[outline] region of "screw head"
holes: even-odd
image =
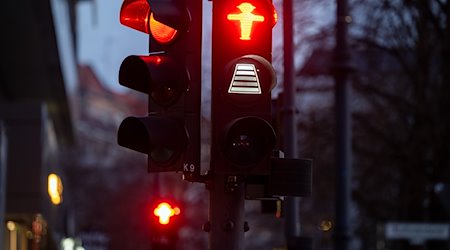
[[[229,232],[233,230],[235,225],[233,221],[230,220],[226,221],[223,225],[223,230],[227,232]]]

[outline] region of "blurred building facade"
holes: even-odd
[[[145,95],[134,95],[127,93],[123,94],[112,91],[104,86],[99,80],[90,66],[86,65],[79,65],[80,84],[76,97],[77,107],[74,114],[75,134],[77,135],[78,145],[84,145],[78,149],[82,151],[77,153],[81,158],[77,159],[79,167],[107,168],[112,166],[119,161],[125,150],[117,145],[116,138],[117,129],[124,118],[129,115],[145,116],[147,113],[147,100]]]
[[[0,42],[2,50],[2,59],[0,63],[0,125],[0,218],[2,222],[0,229],[0,248],[9,250],[24,249],[58,249],[59,241],[70,234],[66,218],[67,207],[63,199],[65,175],[64,170],[65,159],[74,142],[70,96],[78,80],[76,67],[74,37],[73,29],[75,0],[56,1],[50,0],[38,1],[27,0],[18,2],[5,1],[0,4],[0,28],[5,32]],[[56,174],[57,178],[49,181],[49,174]],[[49,192],[49,183],[53,185]]]
[[[86,249],[92,248],[99,249],[111,249],[111,244],[115,230],[108,222],[114,222],[114,219],[107,219],[116,213],[112,212],[117,206],[116,202],[128,206],[130,205],[118,199],[115,195],[125,189],[123,179],[136,181],[136,176],[146,175],[146,160],[144,156],[118,146],[116,136],[118,128],[124,117],[131,114],[145,116],[147,111],[147,101],[144,95],[123,94],[112,91],[104,86],[90,66],[86,65],[79,65],[78,69],[79,75],[79,82],[74,99],[73,120],[76,146],[71,153],[71,160],[68,164],[68,183],[72,191],[70,205],[73,211],[72,216],[77,219],[74,228],[75,236],[80,239]],[[134,165],[140,171],[132,171]],[[123,220],[127,219],[127,214],[123,214]]]

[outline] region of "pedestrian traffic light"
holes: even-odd
[[[179,205],[173,199],[158,197],[154,197],[151,201],[148,213],[150,221],[150,231],[151,249],[163,249],[167,250],[176,249],[177,242],[179,238],[178,235],[182,225],[183,225],[183,220],[182,211]]]
[[[201,80],[201,39],[202,5],[201,1],[179,0],[125,0],[122,6],[120,14],[120,22],[127,27],[149,34],[149,55],[137,56],[133,55],[128,57],[122,62],[119,72],[119,83],[124,86],[147,94],[149,98],[148,105],[148,115],[143,117],[128,117],[121,123],[118,133],[118,144],[122,146],[148,155],[148,172],[183,171],[188,180],[200,174],[200,102]]]
[[[276,135],[270,123],[271,119],[271,91],[276,83],[276,76],[271,64],[272,36],[272,29],[277,19],[275,10],[271,2],[266,0],[213,0],[212,81],[212,145],[211,168],[217,173],[243,175],[270,175],[270,157],[276,142]]]
[[[168,225],[170,222],[172,217],[176,216],[180,214],[180,208],[176,206],[172,207],[172,205],[167,202],[159,202],[153,211],[153,215],[157,217],[160,225]]]

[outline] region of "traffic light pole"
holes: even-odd
[[[276,18],[274,6],[270,0],[214,0],[212,8],[212,68],[211,99],[211,157],[210,172],[206,177],[205,181],[210,192],[210,204],[209,221],[205,226],[204,230],[208,232],[210,237],[209,250],[244,250],[244,234],[248,227],[244,220],[244,208],[246,189],[246,177],[253,176],[258,176],[265,181],[271,173],[271,156],[276,144],[276,134],[270,122],[271,118],[271,90],[276,86],[276,74],[271,64],[272,52],[272,29],[276,22]]]
[[[348,82],[347,84],[348,73],[351,69],[348,58],[349,54],[347,42],[347,0],[336,0],[337,5],[336,20],[336,42],[334,60],[335,83],[336,129],[336,196],[336,216],[335,245],[335,250],[347,250],[350,238],[349,218],[348,214],[350,201],[351,159],[351,142],[350,113],[348,107]]]
[[[214,250],[227,250],[231,249],[236,250],[244,250],[244,224],[244,203],[245,201],[244,196],[245,194],[244,183],[239,181],[236,176],[220,175],[214,175],[211,183],[209,187],[210,191],[210,201],[209,218],[208,227],[210,240],[209,241],[209,249]]]
[[[283,126],[283,130],[285,134],[283,138],[283,149],[286,158],[297,158],[298,155],[296,129],[296,121],[295,117],[296,111],[295,99],[296,93],[294,81],[294,50],[293,36],[294,32],[293,15],[293,0],[283,0],[283,28],[284,50],[283,55],[284,59],[284,70],[283,89],[284,103],[282,108]],[[300,198],[292,196],[285,196],[285,236],[288,250],[307,250],[312,249],[312,238],[303,236],[301,230],[300,203]],[[296,187],[300,192],[300,185]],[[311,173],[309,173],[309,178],[311,177]]]
[[[294,79],[294,66],[293,57],[294,53],[293,44],[293,5],[292,0],[283,0],[283,30],[284,50],[283,54],[284,62],[284,72],[283,89],[284,103],[282,111],[283,123],[283,130],[285,134],[283,138],[283,150],[287,158],[296,158],[297,154],[296,145],[295,110],[295,87],[293,83]],[[285,222],[285,235],[288,247],[288,250],[300,249],[295,246],[296,238],[300,237],[301,231],[300,218],[299,211],[300,199],[296,197],[291,197],[287,196],[285,204],[285,211],[286,215]]]

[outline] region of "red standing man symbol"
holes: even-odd
[[[242,12],[238,14],[228,14],[227,17],[228,20],[236,21],[240,21],[241,32],[241,36],[240,39],[243,40],[250,40],[251,38],[251,31],[253,23],[254,22],[263,22],[264,20],[264,16],[258,15],[256,15],[252,13],[255,9],[256,7],[249,3],[243,3],[236,7]]]

